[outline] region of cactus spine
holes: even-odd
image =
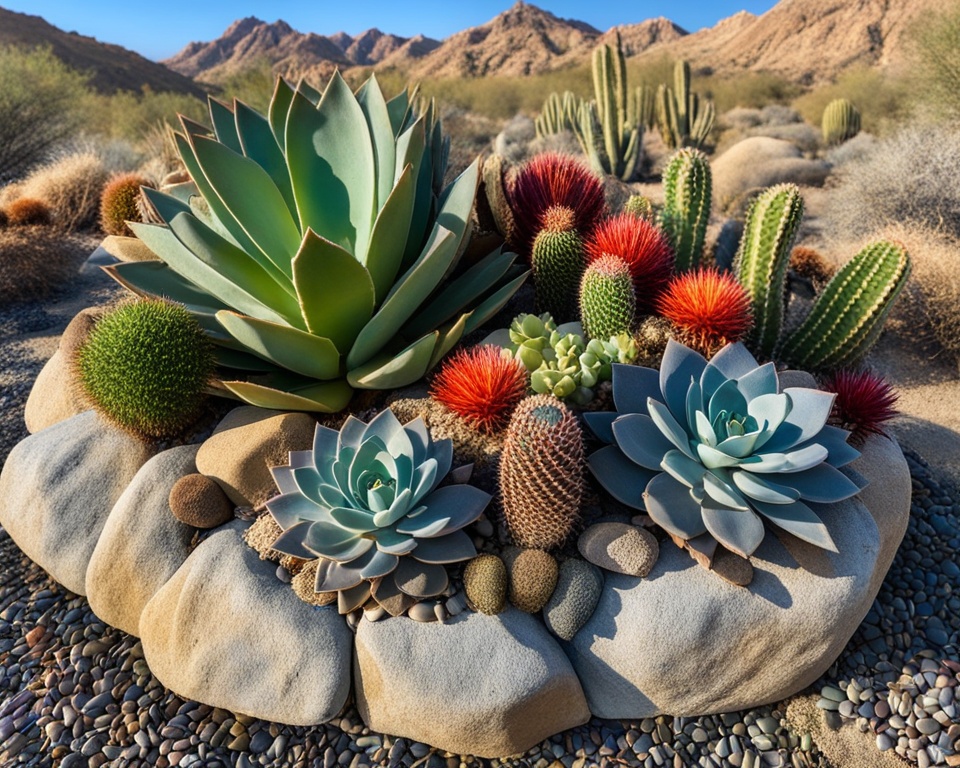
[[[867,246],[849,262],[832,278],[814,304],[809,315],[789,338],[784,346],[782,358],[792,364],[810,369],[834,368],[851,363],[863,357],[879,336],[885,320],[909,276],[912,262],[902,244],[881,241]]]
[[[669,239],[675,255],[675,271],[682,272],[699,266],[702,260],[705,236],[710,214],[712,177],[710,167],[705,155],[697,149],[688,148],[679,151],[672,157],[664,174],[665,203],[660,222],[661,228]]]
[[[537,395],[522,401],[514,413],[508,427],[500,464],[500,482],[504,519],[514,543],[521,547],[548,550],[557,548],[569,537],[578,522],[583,485],[583,452],[582,435],[575,416],[565,405],[551,395]]]
[[[570,91],[566,91],[561,95],[551,91],[545,101],[540,114],[535,120],[536,136],[542,138],[548,135],[560,133],[565,130],[574,130],[580,104],[580,100]]]
[[[734,263],[734,271],[750,298],[754,317],[754,326],[751,336],[755,351],[769,358],[773,357],[779,343],[785,312],[785,282],[792,248],[803,213],[803,202],[798,186],[783,183],[766,190],[756,198],[747,215],[744,231]]]
[[[712,129],[715,118],[715,107],[711,100],[700,98],[699,94],[691,92],[690,87],[691,76],[689,63],[683,60],[676,62],[674,73],[674,89],[662,83],[658,88],[656,97],[657,121],[664,143],[671,148],[681,148],[687,146],[699,147],[703,144]]]
[[[582,240],[575,228],[575,215],[572,209],[564,206],[553,206],[546,211],[543,218],[543,227],[534,241],[531,252],[536,304],[538,313],[548,312],[562,321],[571,319],[576,316],[577,296],[584,267],[584,253]]]
[[[580,314],[584,331],[589,338],[605,341],[623,332],[629,332],[633,329],[636,311],[636,299],[629,265],[620,257],[613,255],[605,255],[590,264],[584,272],[580,288]]]
[[[861,125],[861,116],[859,110],[848,100],[844,98],[839,98],[830,102],[825,109],[822,118],[822,133],[824,142],[828,145],[838,145],[857,135],[860,131]]]

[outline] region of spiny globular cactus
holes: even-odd
[[[586,243],[588,265],[608,255],[617,256],[628,264],[633,279],[636,302],[636,311],[638,315],[650,314],[654,311],[658,298],[667,285],[674,268],[673,252],[665,235],[651,223],[628,213],[622,213],[605,220],[598,225]]]
[[[823,390],[837,394],[831,416],[831,422],[851,432],[851,442],[861,445],[869,434],[882,434],[882,425],[897,415],[896,404],[899,396],[890,384],[880,375],[868,370],[841,369],[835,372],[822,381]]]
[[[632,331],[635,322],[636,300],[631,272],[628,263],[618,256],[607,254],[592,262],[584,273],[580,288],[580,315],[585,334],[591,339],[606,341],[620,333]]]
[[[706,230],[710,215],[712,187],[712,177],[709,163],[705,155],[697,149],[681,149],[671,159],[663,175],[665,202],[660,218],[661,226],[673,249],[675,257],[676,271],[684,271],[697,267],[702,263]]]
[[[633,194],[628,198],[623,207],[623,212],[628,213],[651,222],[654,215],[653,206],[649,198],[638,194]]]
[[[573,413],[557,399],[548,395],[539,395],[525,399],[515,411],[509,425],[500,464],[500,482],[504,519],[514,543],[520,547],[548,550],[557,549],[570,536],[579,521],[583,481],[584,457],[581,430]]]
[[[492,434],[504,428],[517,404],[526,396],[528,389],[528,374],[521,361],[502,356],[500,348],[489,345],[482,345],[461,350],[448,359],[434,379],[430,392],[432,398],[456,413],[476,428],[488,434]]]
[[[577,296],[585,262],[583,242],[575,227],[577,214],[567,206],[552,206],[543,214],[543,227],[534,241],[531,254],[537,313],[547,312],[560,321],[569,321],[576,316]]]
[[[35,198],[20,198],[9,204],[5,211],[7,224],[11,226],[29,226],[50,225],[53,219],[50,207],[42,200]]]
[[[676,275],[661,298],[659,305],[659,312],[673,323],[677,339],[709,359],[727,344],[739,341],[746,335],[752,323],[752,315],[749,297],[733,275],[721,272],[717,269],[706,267]]]
[[[784,361],[805,369],[832,369],[861,360],[879,337],[887,316],[908,279],[911,269],[910,257],[902,244],[880,240],[866,247],[836,273],[816,300],[808,316],[786,341],[781,356]]]
[[[767,358],[773,357],[779,346],[786,306],[784,286],[792,247],[803,215],[803,201],[799,188],[792,184],[783,184],[767,189],[756,198],[749,210],[739,248],[734,261],[734,272],[750,298],[754,317],[751,344],[755,352]]]
[[[141,187],[153,187],[148,179],[137,173],[125,173],[115,177],[106,185],[101,195],[100,208],[100,220],[103,231],[108,235],[133,236],[133,233],[127,225],[127,221],[143,221],[138,203]]]
[[[861,124],[861,114],[854,104],[845,98],[839,98],[830,102],[825,109],[822,118],[822,132],[824,143],[831,146],[838,145],[854,137],[860,132]]]

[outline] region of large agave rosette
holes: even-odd
[[[477,554],[471,539],[462,529],[480,516],[492,497],[475,487],[462,484],[438,485],[450,471],[453,455],[451,440],[432,441],[421,418],[402,426],[391,410],[384,410],[367,424],[351,415],[339,432],[318,425],[312,450],[291,452],[289,465],[271,469],[280,494],[266,503],[269,512],[284,531],[271,547],[284,554],[305,559],[320,558],[315,588],[318,593],[354,591],[349,602],[360,606],[370,594],[370,582],[400,573],[397,584],[417,584],[411,597],[424,598],[443,591],[448,584],[444,565],[472,558]]]
[[[699,353],[670,340],[659,371],[638,367],[614,365],[613,392],[617,413],[585,413],[588,424],[600,438],[612,444],[593,453],[587,461],[595,477],[617,500],[644,511],[669,534],[686,541],[706,535],[740,556],[749,557],[763,541],[767,521],[812,544],[836,552],[836,547],[815,506],[837,502],[855,495],[861,489],[838,469],[860,454],[845,442],[849,432],[827,425],[835,395],[808,388],[788,387],[781,392],[774,363],[760,366],[741,343],[726,346],[708,363]]]

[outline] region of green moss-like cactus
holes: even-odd
[[[679,151],[671,159],[663,176],[665,203],[660,219],[661,228],[668,237],[675,254],[675,271],[682,272],[695,268],[702,263],[706,230],[710,215],[712,184],[712,177],[709,163],[705,155],[698,150],[687,148]]]
[[[182,306],[162,300],[146,300],[122,305],[100,319],[78,352],[75,364],[76,378],[85,396],[100,413],[123,429],[148,438],[176,436],[191,424],[197,415],[204,398],[204,390],[213,373],[214,359],[211,346],[198,323]]]
[[[570,320],[576,315],[577,295],[584,268],[584,255],[582,239],[574,227],[575,214],[569,207],[556,206],[545,211],[543,228],[534,241],[531,252],[537,313],[548,312],[560,321]]]
[[[133,234],[126,222],[131,221],[138,222],[143,220],[138,202],[141,186],[153,187],[150,181],[137,173],[126,173],[115,177],[106,185],[101,196],[100,215],[101,227],[107,235],[132,236]]]
[[[629,265],[620,257],[608,254],[590,264],[584,273],[580,289],[580,312],[584,332],[590,338],[605,341],[623,332],[629,332],[633,329],[636,311],[636,299]]]
[[[561,546],[577,526],[583,485],[583,454],[582,433],[573,412],[551,395],[536,395],[522,402],[512,416],[501,457],[500,482],[504,519],[514,543],[519,547],[548,550]]]
[[[860,132],[861,124],[861,114],[854,104],[845,98],[839,98],[830,102],[825,109],[822,118],[822,132],[824,143],[831,146],[840,144],[854,137]]]

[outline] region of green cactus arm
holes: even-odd
[[[671,242],[675,256],[675,269],[679,272],[694,268],[702,261],[704,243],[710,214],[712,183],[710,167],[705,155],[698,150],[687,148],[676,153],[671,160],[664,175],[665,204],[661,217],[661,225]]]
[[[866,247],[838,272],[817,299],[808,316],[786,342],[782,357],[793,364],[807,368],[833,368],[862,358],[879,336],[885,320],[907,280],[911,269],[909,256],[902,244],[880,241]]]

